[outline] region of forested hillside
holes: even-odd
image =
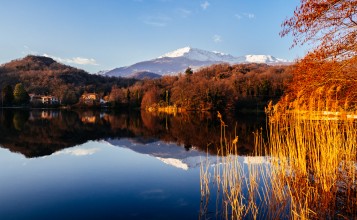
[[[82,70],[61,64],[48,57],[35,56],[30,55],[22,59],[15,60],[1,66],[0,69],[0,89],[10,85],[13,89],[17,83],[22,83],[28,93],[43,94],[49,94],[57,96],[61,100],[63,104],[72,104],[77,103],[80,96],[83,92],[94,92],[98,93],[102,96],[109,93],[113,85],[121,87],[125,87],[129,86],[135,82],[135,80],[95,75],[90,74]]]
[[[292,66],[271,66],[264,64],[240,64],[232,66],[228,64],[219,64],[207,67],[195,72],[188,68],[185,72],[176,76],[165,76],[159,79],[138,81],[136,84],[126,89],[115,87],[110,94],[109,99],[112,103],[119,104],[128,104],[138,106],[142,108],[169,106],[176,106],[188,110],[205,110],[228,109],[263,109],[269,100],[278,101],[291,79]]]

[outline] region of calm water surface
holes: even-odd
[[[168,116],[164,115],[153,115],[143,112],[122,113],[83,111],[84,112],[38,110],[34,111],[14,110],[0,110],[0,219],[174,219],[200,219],[200,163],[208,154],[213,164],[217,159],[216,154],[220,136],[219,122],[215,115],[204,114]],[[258,128],[264,126],[264,116],[246,115],[237,118],[226,116],[229,132],[235,131],[240,137],[242,155],[251,152],[253,148],[253,131]],[[214,202],[207,210],[215,211]]]

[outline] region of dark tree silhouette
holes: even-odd
[[[2,104],[7,105],[11,105],[13,102],[14,98],[13,89],[10,85],[6,85],[2,90]]]

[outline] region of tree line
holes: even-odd
[[[291,79],[291,66],[271,66],[264,64],[239,64],[235,65],[223,64],[218,64],[195,71],[194,73],[190,67],[183,73],[176,76],[164,76],[160,79],[146,80],[139,81],[127,88],[113,87],[107,99],[115,106],[121,106],[126,105],[144,108],[155,108],[169,106],[174,106],[188,110],[209,110],[232,109],[263,109],[269,100],[278,101]]]

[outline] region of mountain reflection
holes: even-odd
[[[220,141],[221,132],[220,123],[215,114],[205,113],[198,113],[182,114],[174,116],[158,114],[157,115],[142,111],[120,112],[80,111],[58,110],[40,110],[4,109],[0,111],[0,146],[8,149],[13,152],[18,152],[29,158],[49,155],[60,150],[85,143],[91,140],[103,140],[127,138],[133,142],[148,143],[159,141],[170,143],[174,143],[179,146],[184,147],[188,152],[192,147],[204,152],[208,151],[211,154],[216,154]],[[265,115],[245,115],[238,117],[233,117],[233,115],[225,115],[225,120],[227,123],[227,134],[231,134],[232,139],[235,133],[239,136],[239,149],[241,154],[246,154],[252,152],[254,141],[253,132],[265,125]]]

